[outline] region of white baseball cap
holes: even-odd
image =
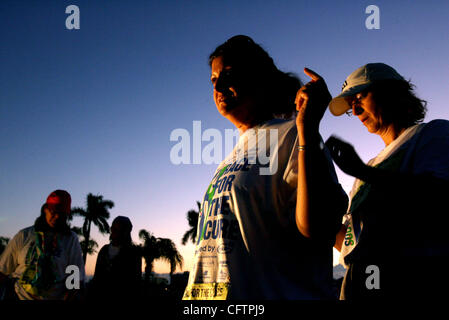
[[[339,95],[332,99],[329,105],[329,108],[332,114],[336,116],[340,116],[350,109],[352,108],[345,99],[345,97],[352,96],[362,91],[370,86],[374,81],[383,80],[405,80],[395,69],[383,63],[369,63],[357,69],[348,76],[342,86],[342,91]]]

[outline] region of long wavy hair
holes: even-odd
[[[366,91],[371,91],[372,93],[376,108],[377,115],[381,118],[383,127],[393,125],[396,130],[403,129],[422,122],[426,114],[427,108],[427,102],[417,97],[414,91],[415,86],[410,81],[400,80],[379,80],[366,89]]]
[[[237,71],[234,76],[238,78],[233,80],[237,81],[249,91],[258,96],[263,103],[260,107],[260,112],[268,114],[272,117],[289,118],[293,116],[296,112],[295,100],[296,94],[302,85],[300,79],[294,74],[281,71],[277,68],[273,60],[263,48],[249,37],[244,35],[236,35],[217,47],[210,55],[208,61],[211,68],[212,62],[215,58],[222,57],[224,63],[232,66],[233,70]]]

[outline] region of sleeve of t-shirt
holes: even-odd
[[[0,256],[0,272],[6,275],[11,275],[15,270],[18,264],[18,256],[20,245],[23,241],[23,233],[19,232],[9,241],[6,247],[3,252]]]
[[[433,120],[424,127],[420,138],[417,143],[416,150],[413,154],[412,165],[411,171],[415,174],[431,175],[436,178],[447,180],[449,180],[449,121],[445,120]]]
[[[285,170],[283,179],[292,187],[296,189],[297,188],[298,170],[298,153],[299,151],[297,147],[298,145],[298,139],[297,135],[293,144],[292,143],[292,148],[287,165]],[[331,175],[331,178],[334,183],[339,184],[338,179],[329,150],[326,147],[321,137],[320,138],[321,144],[323,147],[323,151],[327,160],[328,168]]]

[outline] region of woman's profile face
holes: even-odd
[[[250,108],[253,103],[253,99],[247,94],[241,84],[243,83],[241,76],[236,75],[237,71],[230,66],[225,64],[222,57],[217,57],[212,61],[211,68],[211,80],[213,87],[213,95],[216,106],[221,115],[226,116],[231,115],[229,114],[244,111],[241,109]]]
[[[352,113],[357,116],[362,123],[368,130],[371,133],[377,134],[381,134],[384,126],[382,120],[377,111],[378,108],[373,98],[373,93],[370,91],[365,91],[355,95],[354,97],[349,97],[346,99],[352,108]]]

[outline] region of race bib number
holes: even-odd
[[[226,300],[228,293],[229,283],[195,283],[187,286],[187,287],[184,293],[183,300]]]

